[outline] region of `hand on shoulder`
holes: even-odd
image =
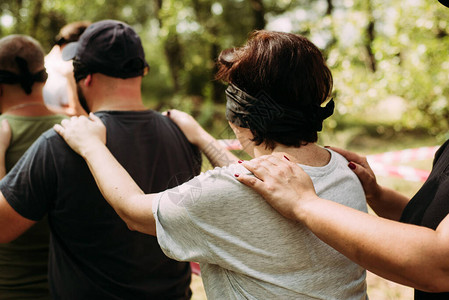
[[[85,158],[86,153],[94,149],[99,146],[104,146],[106,143],[106,128],[100,119],[91,112],[88,117],[84,116],[75,116],[68,119],[64,119],[61,123],[54,126],[54,130],[60,135],[61,135],[70,147],[76,152]]]

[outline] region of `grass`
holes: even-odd
[[[371,154],[397,150],[427,146],[433,146],[439,144],[439,141],[434,137],[428,135],[422,130],[402,132],[395,132],[388,128],[384,128],[380,130],[373,130],[374,126],[369,126],[365,128],[357,126],[353,127],[349,126],[341,131],[325,134],[320,137],[319,144],[324,145],[330,145],[340,147],[366,155]],[[374,274],[368,272],[367,276],[368,290],[368,294],[371,299],[382,300],[404,300],[413,298],[413,289],[384,279]],[[378,182],[383,185],[390,187],[410,197],[412,197],[421,186],[421,182],[410,182],[402,179],[389,177],[378,177]],[[206,298],[201,278],[194,275],[191,286],[193,293],[193,300],[205,300]],[[431,170],[432,159],[412,162],[406,165],[425,170]]]

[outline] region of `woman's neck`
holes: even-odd
[[[47,108],[43,101],[25,101],[20,103],[12,105],[6,105],[2,110],[2,114],[22,116],[39,116],[54,115],[54,113]]]
[[[324,166],[328,164],[331,157],[330,152],[315,143],[309,143],[309,144],[298,147],[291,147],[283,145],[278,145],[272,150],[266,149],[264,145],[255,146],[254,151],[254,156],[257,157],[264,155],[273,155],[279,158],[287,157],[290,161],[301,164],[316,167]]]

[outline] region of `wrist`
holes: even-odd
[[[208,147],[211,143],[215,141],[215,139],[201,127],[199,127],[195,135],[195,139],[192,141],[192,145],[193,144],[199,148],[202,151]]]
[[[376,183],[376,187],[369,192],[371,193],[366,193],[366,199],[368,204],[370,204],[381,201],[384,197],[386,190],[385,192],[385,188],[380,185]]]
[[[77,151],[84,159],[88,160],[92,159],[97,156],[101,155],[102,151],[106,148],[106,145],[100,142],[93,142],[95,143],[91,143],[87,146],[83,148],[79,149],[79,151]]]
[[[292,210],[293,215],[291,218],[304,224],[307,225],[307,220],[313,212],[313,211],[318,204],[319,206],[319,200],[323,200],[316,195],[315,193],[314,195],[304,196],[299,200],[295,201],[295,204]]]

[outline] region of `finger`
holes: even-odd
[[[61,122],[61,126],[63,127],[67,127],[70,123],[69,119],[63,119]]]
[[[266,167],[270,169],[270,174],[286,178],[287,177],[291,176],[294,174],[298,174],[305,171],[302,171],[304,170],[285,156],[282,159],[272,155],[270,155],[263,159],[272,163],[272,165]]]
[[[64,127],[59,124],[55,124],[53,127],[53,128],[59,135],[64,136],[65,131]]]
[[[292,166],[292,165],[296,165],[295,163],[291,162],[289,158],[288,158],[284,155],[282,159],[277,157],[273,155],[265,155],[267,156],[263,156],[263,159],[270,162],[272,165],[272,167],[276,166],[277,167],[288,168]]]
[[[330,149],[340,154],[345,157],[348,161],[352,161],[357,163],[359,164],[363,164],[364,162],[364,157],[358,154],[341,148],[335,147],[327,147]]]
[[[95,123],[101,122],[103,124],[102,120],[97,116],[93,113],[91,113],[93,112],[89,113],[89,119],[92,121],[97,122]]]
[[[249,187],[255,190],[256,192],[261,193],[263,192],[263,181],[253,176],[242,174],[235,178],[240,182]]]
[[[82,116],[78,116],[75,118],[72,117],[72,118],[71,122],[75,123],[75,122],[79,121],[83,122],[88,121],[90,120],[90,116],[80,115]]]
[[[276,166],[281,163],[280,159],[272,155],[264,155],[259,157],[258,157],[251,160],[250,162],[254,162],[253,163],[264,167],[269,169],[270,168]]]
[[[375,176],[373,179],[374,174],[370,172],[363,166],[355,162],[350,162],[351,163],[347,165],[349,165],[351,170],[355,173],[363,185],[375,179]],[[352,166],[350,166],[351,164],[352,163]]]
[[[269,166],[271,163],[266,161],[262,158],[258,158],[250,161],[244,161],[244,162],[240,164],[243,166],[256,176],[258,178],[263,181],[267,174],[269,174]]]
[[[162,115],[167,116],[168,116],[167,113],[168,115],[168,111],[165,111],[161,113]]]

